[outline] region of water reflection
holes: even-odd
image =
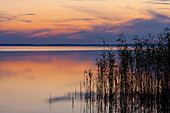
[[[79,83],[82,78],[82,73],[85,68],[94,68],[94,59],[97,53],[98,52],[92,51],[83,51],[75,52],[68,52],[0,52],[0,101],[0,107],[1,105],[0,112],[3,113],[41,113],[45,112],[52,113],[57,113],[55,112],[65,113],[71,111],[71,104],[66,102],[56,104],[50,112],[48,104],[44,102],[47,96],[49,97],[49,93],[51,92],[51,96],[59,96],[64,94],[69,91],[75,91],[69,89],[74,89],[75,87],[79,87]],[[64,109],[66,105],[67,109]]]

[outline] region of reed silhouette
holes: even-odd
[[[134,38],[134,45],[129,47],[126,41],[124,34],[120,34],[118,40],[117,40],[120,44],[120,50],[116,51],[107,45],[103,39],[103,43],[106,45],[104,49],[96,60],[97,71],[91,70],[86,70],[84,73],[84,78],[83,82],[80,82],[80,92],[77,93],[75,88],[75,93],[68,93],[68,97],[66,96],[58,98],[54,98],[49,100],[50,102],[57,101],[69,100],[72,102],[72,106],[74,109],[74,101],[80,100],[81,104],[81,108],[80,112],[85,113],[151,113],[168,113],[170,110],[170,100],[169,96],[170,92],[169,86],[170,86],[170,33],[170,29],[165,28],[165,30],[159,34],[155,36],[150,34],[142,37],[136,36]]]
[[[86,76],[82,86],[80,95],[84,89],[85,95],[84,99],[85,103],[83,113],[143,113],[148,112],[159,113],[168,113],[170,109],[169,105],[170,101],[169,95],[169,91],[170,63],[170,29],[166,28],[163,32],[156,36],[149,34],[140,38],[139,36],[135,36],[134,41],[135,45],[132,47],[128,47],[124,34],[120,34],[118,41],[122,44],[119,51],[113,51],[112,48],[105,44],[106,46],[105,50],[103,50],[101,54],[97,59],[96,66],[97,64],[97,72],[93,73],[92,74],[92,70],[85,71]]]

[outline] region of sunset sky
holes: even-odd
[[[22,44],[28,43],[26,44],[66,44],[71,43],[75,44],[88,43],[101,43],[101,40],[97,37],[101,37],[110,42],[115,43],[116,38],[118,34],[124,32],[127,37],[130,43],[132,38],[135,35],[142,35],[148,33],[158,33],[166,27],[170,27],[170,0],[0,0],[0,44],[13,44],[17,43]]]

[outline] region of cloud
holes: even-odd
[[[165,3],[157,2],[152,3],[154,2],[151,3],[150,1],[151,4],[159,4],[166,5],[170,5],[170,3],[167,3],[163,2]]]
[[[19,16],[15,16],[10,14],[5,13],[1,11],[0,12],[0,22],[6,22],[15,21],[19,21],[27,23],[31,23],[33,21],[30,20],[20,19]],[[27,13],[29,14],[23,14],[26,15],[36,15],[32,13]],[[21,15],[20,14],[20,16],[21,16]]]
[[[25,15],[37,15],[33,13],[25,13],[27,14],[22,14]]]
[[[104,13],[101,13],[101,12],[90,9],[85,8],[81,7],[69,6],[62,6],[76,11],[77,11],[90,14],[95,15],[100,15]]]
[[[103,24],[97,25],[93,25],[90,30],[82,29],[78,27],[72,26],[68,26],[65,24],[58,24],[62,26],[66,26],[67,27],[63,29],[69,32],[58,33],[54,34],[54,33],[56,29],[42,29],[33,31],[25,32],[17,32],[9,33],[9,31],[0,31],[0,43],[49,43],[53,44],[56,43],[67,43],[65,44],[72,43],[101,43],[99,39],[96,37],[102,37],[108,42],[115,42],[115,37],[120,33],[124,31],[127,35],[130,42],[131,40],[134,35],[143,35],[147,33],[158,33],[166,27],[170,27],[170,22],[168,21],[163,21],[165,20],[169,20],[169,17],[159,13],[149,10],[148,13],[153,17],[150,19],[136,18],[123,23],[117,24],[101,23]],[[76,20],[78,19],[76,18],[71,18],[70,20]],[[84,20],[80,18],[77,20]],[[42,38],[44,36],[47,38]],[[75,31],[74,32],[70,32],[71,31]]]
[[[0,12],[0,20],[1,22],[5,22],[15,20],[17,19],[17,17],[9,14],[6,14],[2,12]]]
[[[140,21],[136,21],[136,19],[135,19],[131,21],[132,25],[126,26],[125,27],[130,29],[135,33],[140,33],[140,35],[141,35],[145,33],[150,33],[148,32],[153,33],[158,33],[166,27],[170,26],[170,23],[162,23],[161,21],[157,21],[154,17],[153,19],[149,19],[147,20],[141,19]]]
[[[142,3],[155,4],[168,5],[170,5],[169,1],[167,0],[159,0],[155,2],[151,1],[145,2]]]
[[[71,27],[71,25],[58,23],[57,24],[53,24],[53,25],[58,26]],[[59,22],[58,20],[57,22]]]
[[[159,8],[157,9],[166,10],[170,10],[170,8]]]
[[[88,8],[88,9],[84,7],[80,7],[66,6],[62,6],[76,11],[77,11],[87,14],[91,16],[92,16],[96,17],[92,19],[90,18],[86,18],[88,19],[95,20],[96,19],[100,19],[109,21],[113,21],[113,18],[104,16],[101,16],[106,14],[104,12],[96,11],[98,10]],[[114,17],[114,20],[120,20],[118,19]]]
[[[170,0],[156,0],[159,1],[170,1]]]
[[[126,9],[133,10],[134,8],[127,6]]]
[[[29,20],[19,20],[26,23],[31,23],[33,21]]]
[[[169,21],[170,17],[160,14],[154,11],[148,10],[149,14],[151,14],[154,18],[159,19],[168,19]]]
[[[66,19],[57,21],[55,22],[64,22],[77,21],[87,21],[85,22],[94,20],[96,19],[88,18],[68,18],[70,19]]]
[[[33,16],[37,14],[34,13],[27,13],[19,15],[20,16]]]
[[[38,30],[33,31],[30,33],[29,34],[41,33],[44,32],[49,32],[53,30],[51,29],[40,29]]]

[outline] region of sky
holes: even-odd
[[[117,36],[121,33],[124,33],[127,39],[130,44],[134,35],[144,35],[148,33],[156,34],[162,31],[166,27],[170,27],[170,0],[0,0],[0,44],[91,44],[101,43],[103,42],[98,38],[101,37],[109,43],[116,43]]]

